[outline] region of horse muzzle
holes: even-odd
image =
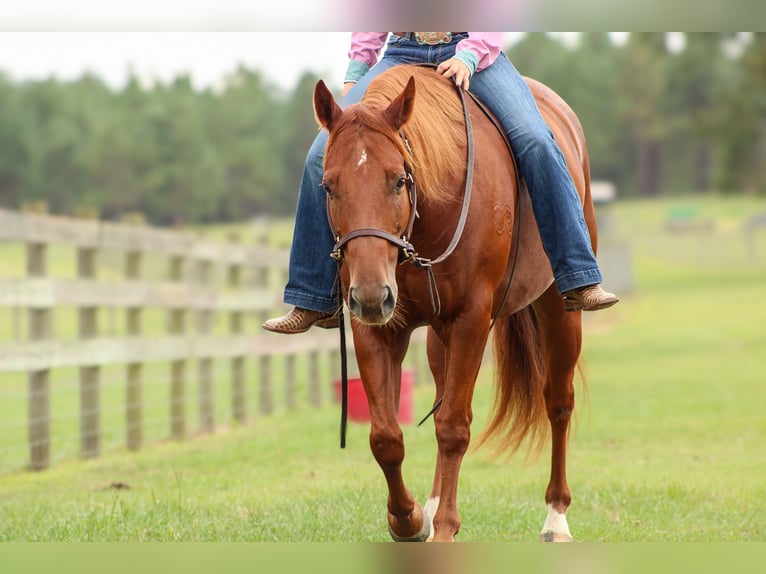
[[[393,317],[397,299],[396,288],[388,284],[372,286],[368,285],[353,285],[349,287],[348,301],[349,309],[362,324],[373,326],[383,326]]]

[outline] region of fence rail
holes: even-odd
[[[110,400],[119,401],[124,424],[122,445],[136,451],[145,443],[146,413],[151,401],[165,401],[167,437],[180,440],[190,435],[188,420],[192,409],[198,412],[198,432],[212,432],[219,424],[247,424],[249,417],[274,413],[276,386],[284,397],[285,408],[296,408],[299,382],[305,386],[305,400],[314,407],[322,404],[330,386],[325,383],[337,374],[338,340],[336,331],[313,332],[291,338],[262,332],[258,325],[268,315],[281,311],[280,294],[286,273],[287,253],[264,242],[247,245],[233,237],[231,241],[212,241],[194,233],[163,230],[141,225],[65,218],[0,210],[0,311],[7,326],[0,334],[0,473],[23,468],[38,470],[50,467],[60,418],[77,420],[80,458],[98,457],[103,449],[105,418],[111,419],[116,408],[102,409],[107,388]],[[75,388],[76,397],[61,401],[51,396],[61,387]],[[147,372],[158,363],[165,364],[161,381]],[[122,393],[114,389],[115,372],[121,372]],[[160,383],[168,393],[148,392]],[[21,256],[13,259],[13,246],[21,247]],[[66,383],[74,369],[77,385]],[[18,408],[22,396],[27,408]],[[227,364],[225,371],[213,365]]]

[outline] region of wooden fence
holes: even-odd
[[[197,432],[210,433],[223,424],[246,424],[249,418],[275,412],[275,394],[283,395],[285,409],[296,408],[298,380],[308,386],[302,394],[311,405],[320,406],[332,392],[328,380],[335,376],[339,362],[337,331],[317,330],[290,338],[261,331],[260,322],[272,313],[281,312],[281,287],[286,279],[287,251],[262,244],[248,244],[235,240],[216,242],[188,232],[175,232],[139,225],[75,219],[0,210],[0,256],[10,261],[17,257],[18,273],[0,260],[0,307],[6,324],[0,338],[0,403],[4,393],[23,393],[26,404],[26,462],[14,457],[0,463],[0,472],[23,467],[38,470],[51,466],[55,433],[50,427],[60,413],[54,413],[50,394],[57,385],[57,373],[75,372],[77,401],[72,401],[79,435],[79,457],[97,457],[103,450],[104,417],[124,419],[122,445],[136,451],[147,441],[144,435],[149,365],[164,364],[162,380],[167,390],[167,424],[165,438],[180,440],[190,435],[190,395],[196,392]],[[108,369],[111,382],[116,368],[120,373],[123,403],[118,412],[102,413],[102,392]],[[21,416],[18,407],[0,407],[0,436],[8,420]],[[228,408],[222,411],[220,395],[227,394]],[[283,358],[278,368],[275,357]]]

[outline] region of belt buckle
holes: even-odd
[[[415,32],[415,38],[418,43],[422,45],[426,44],[429,45],[437,45],[451,42],[452,36],[452,32]]]

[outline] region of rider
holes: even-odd
[[[398,64],[437,64],[437,72],[454,80],[458,86],[472,91],[494,114],[506,132],[517,157],[520,171],[527,184],[543,245],[551,263],[556,285],[569,310],[598,310],[614,305],[619,299],[601,288],[602,277],[592,248],[579,197],[566,167],[565,159],[538,110],[533,96],[524,80],[502,51],[503,33],[485,32],[356,32],[351,35],[350,59],[342,91],[341,106],[345,107],[361,100],[371,80],[386,70]],[[313,326],[328,328],[338,326],[336,314],[340,306],[333,289],[336,276],[336,265],[329,256],[335,243],[326,218],[325,194],[321,186],[327,133],[324,129],[318,135],[309,150],[300,187],[289,267],[289,279],[284,291],[284,302],[295,306],[284,316],[266,321],[263,329],[288,334],[304,332]],[[378,58],[387,39],[384,57]]]

